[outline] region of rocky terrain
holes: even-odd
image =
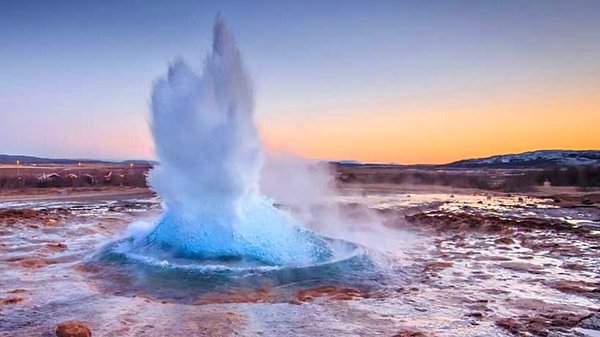
[[[375,216],[381,227],[371,232],[356,232],[356,240],[385,257],[380,278],[374,280],[378,286],[365,287],[335,283],[286,291],[282,288],[262,287],[199,294],[192,298],[180,298],[165,293],[119,288],[119,281],[112,279],[108,288],[102,279],[108,277],[84,262],[106,243],[124,236],[131,222],[154,219],[160,212],[160,200],[151,195],[110,193],[86,200],[86,196],[60,198],[3,200],[0,208],[0,336],[144,336],[279,336],[283,335],[306,336],[324,335],[351,336],[598,336],[600,329],[598,311],[600,307],[600,214],[595,194],[568,194],[549,196],[507,195],[468,190],[428,192],[403,190],[395,186],[347,186],[336,199],[341,210],[356,222]]]

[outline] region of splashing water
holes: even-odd
[[[318,262],[328,258],[332,253],[326,241],[303,227],[287,214],[273,206],[271,201],[260,195],[258,187],[259,172],[262,165],[262,152],[253,118],[253,92],[232,34],[218,17],[214,27],[213,51],[207,56],[202,75],[195,74],[185,63],[179,61],[172,64],[166,77],[155,82],[152,98],[152,119],[151,128],[160,165],[150,172],[149,182],[162,198],[166,209],[154,230],[143,240],[142,249],[150,247],[172,252],[179,257],[206,259],[247,259],[271,265],[300,265]]]

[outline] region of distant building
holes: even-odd
[[[96,181],[95,177],[90,174],[83,174],[82,177],[86,183],[91,184],[93,184],[92,185],[96,183]]]
[[[61,178],[61,177],[58,173],[54,173],[48,174],[44,173],[36,179],[39,181],[53,181],[60,180]]]

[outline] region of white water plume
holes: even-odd
[[[160,165],[151,171],[149,179],[151,185],[163,199],[166,209],[154,230],[146,240],[150,245],[173,251],[176,255],[206,259],[239,258],[255,260],[269,264],[309,264],[325,258],[331,253],[326,242],[302,226],[287,214],[273,206],[270,200],[260,195],[258,185],[259,174],[262,164],[262,150],[253,118],[254,103],[252,86],[247,76],[233,36],[221,19],[217,18],[214,29],[213,49],[206,59],[202,74],[196,74],[182,60],[172,64],[166,76],[155,83],[152,98],[152,117],[151,128]]]

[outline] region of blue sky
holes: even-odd
[[[460,100],[459,106],[499,104],[497,100],[518,101],[525,91],[541,100],[558,92],[600,92],[600,1],[482,1],[10,1],[2,0],[0,9],[0,153],[19,153],[48,156],[117,158],[153,156],[147,127],[148,103],[152,81],[164,72],[169,62],[180,56],[199,70],[211,43],[211,27],[219,11],[236,35],[241,50],[256,87],[257,120],[262,129],[291,129],[294,124],[308,125],[338,118],[351,120],[370,119],[379,114],[409,117]],[[584,115],[590,122],[598,112],[595,100]],[[307,151],[305,155],[315,157],[337,157],[336,153]],[[350,129],[338,131],[339,136],[352,140]],[[302,133],[284,141],[302,143]],[[584,146],[600,147],[597,136]],[[414,159],[402,156],[403,148],[398,148],[398,161]],[[302,144],[292,144],[292,148],[302,153]],[[441,125],[435,132],[445,133]]]

